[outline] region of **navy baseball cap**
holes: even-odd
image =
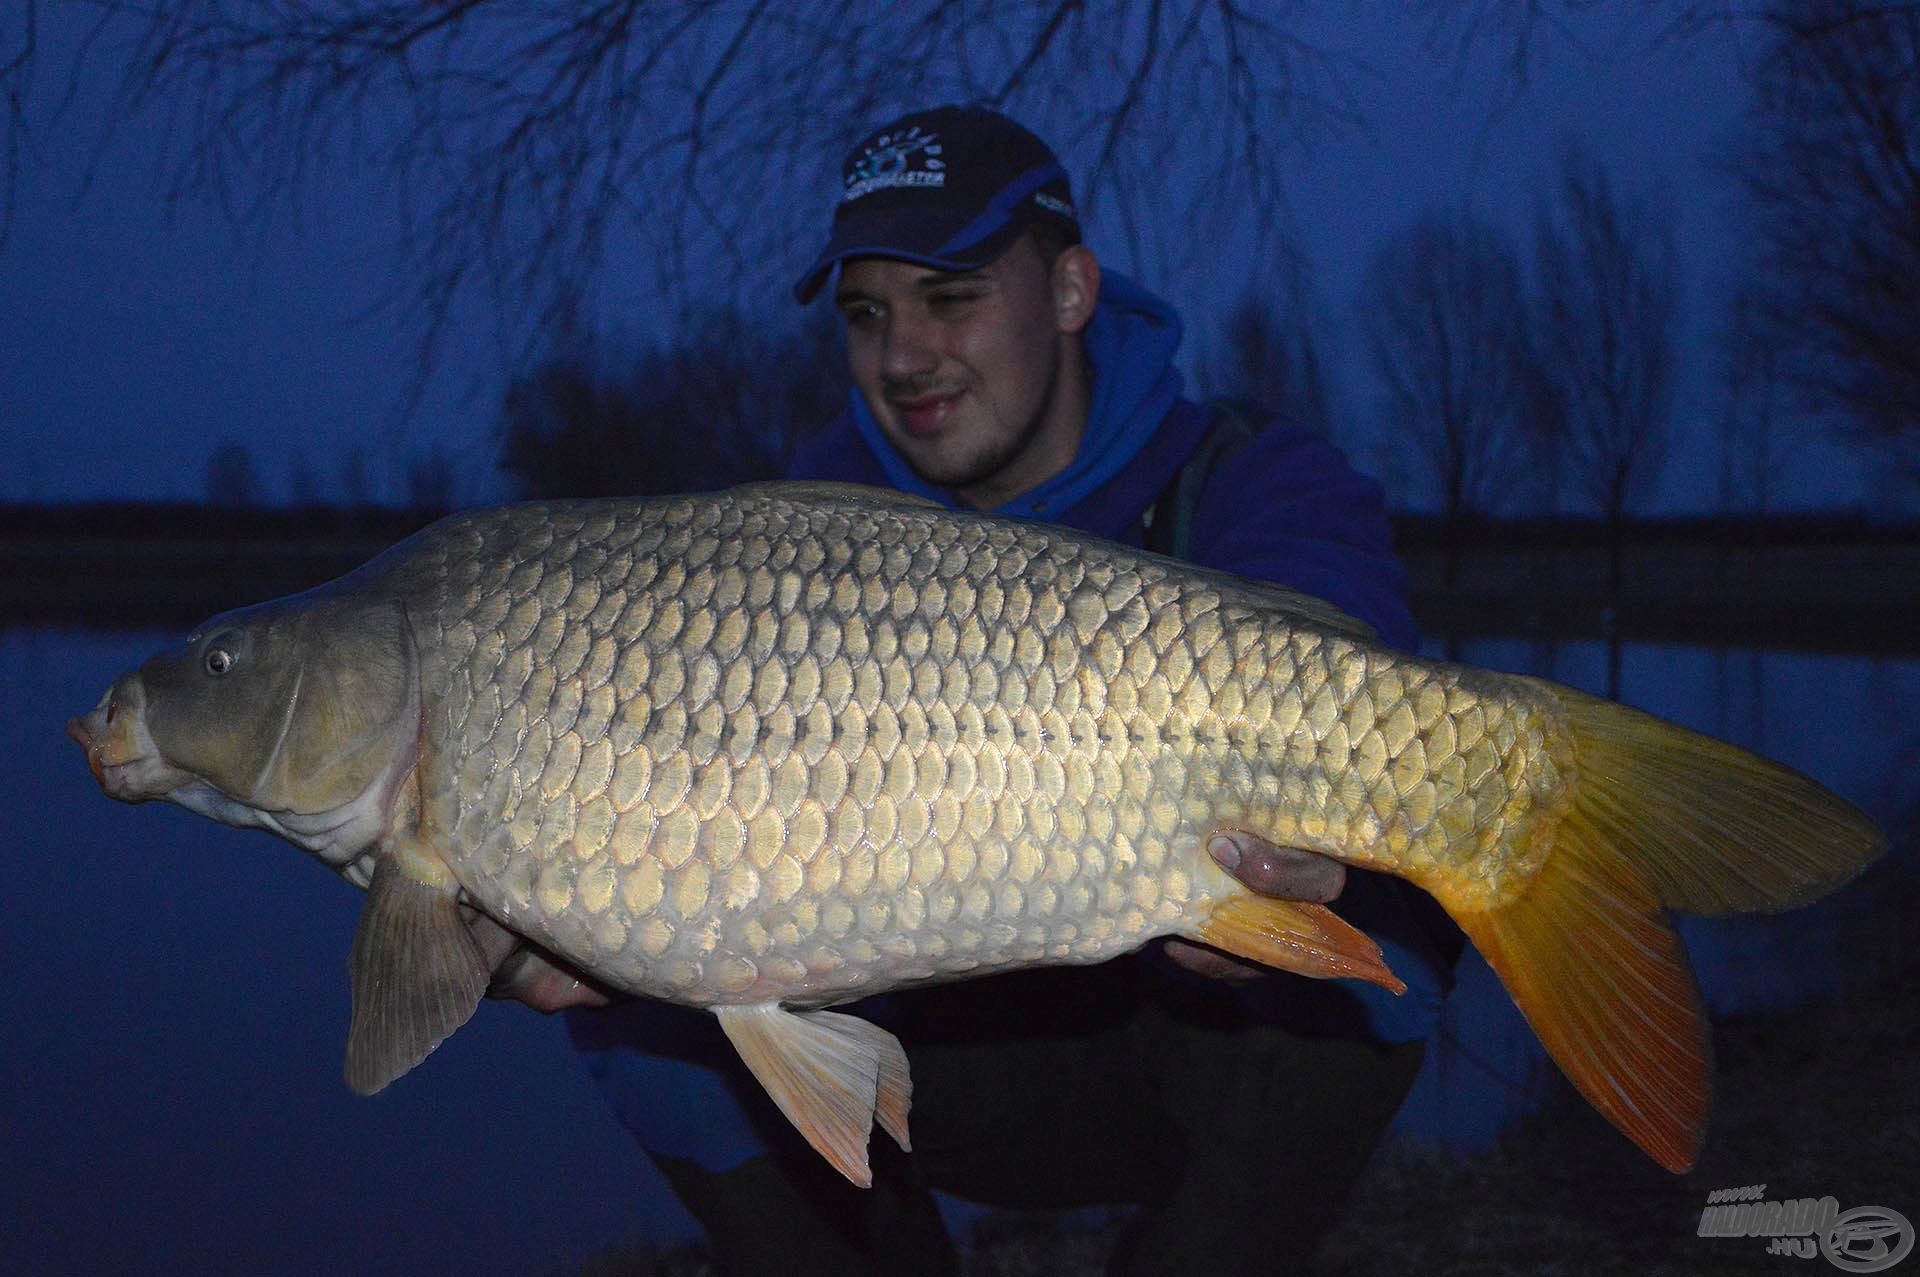
[[[870,134],[849,153],[843,169],[844,189],[834,215],[831,239],[794,288],[796,298],[803,304],[815,297],[836,265],[852,257],[880,256],[946,270],[970,270],[994,261],[1031,225],[1054,225],[1074,244],[1082,237],[1066,173],[1051,149],[1032,132],[1005,116],[985,108],[948,106],[908,115]]]

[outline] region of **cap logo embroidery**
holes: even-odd
[[[847,172],[843,202],[850,202],[878,190],[906,187],[943,188],[946,174],[939,134],[924,131],[916,125],[899,134],[884,133],[869,142]]]

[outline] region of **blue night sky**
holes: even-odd
[[[399,500],[401,462],[438,445],[456,457],[462,503],[507,496],[493,463],[506,362],[503,328],[476,297],[463,304],[410,412],[406,395],[420,369],[418,330],[392,301],[400,278],[395,202],[376,175],[336,165],[294,205],[282,200],[242,225],[201,193],[166,199],[167,134],[158,111],[125,122],[84,182],[113,86],[101,57],[75,102],[26,159],[13,238],[0,260],[0,450],[0,500],[198,497],[205,454],[226,438],[250,445],[266,497],[286,500],[293,466],[311,469],[323,495],[340,495],[340,457],[360,453],[376,499]],[[1723,290],[1736,271],[1740,207],[1716,159],[1740,120],[1737,30],[1649,47],[1648,29],[1619,30],[1606,6],[1565,39],[1545,32],[1531,82],[1509,108],[1488,119],[1488,91],[1504,81],[1493,65],[1457,65],[1423,45],[1423,25],[1399,20],[1357,29],[1343,19],[1309,35],[1366,66],[1353,79],[1371,136],[1342,135],[1288,161],[1294,242],[1304,250],[1338,327],[1329,334],[1352,402],[1367,411],[1366,369],[1345,353],[1357,348],[1354,295],[1371,247],[1435,202],[1459,200],[1522,231],[1560,140],[1582,135],[1625,187],[1657,190],[1671,207],[1682,263],[1688,324],[1673,462],[1659,505],[1674,510],[1711,504],[1715,375],[1709,346]],[[1178,303],[1187,318],[1189,370],[1208,353],[1217,321],[1245,288],[1246,248],[1231,241],[1145,268],[1125,260],[1111,208],[1094,207],[1089,239],[1113,267],[1136,272]],[[785,252],[708,285],[715,294],[786,308],[786,289],[822,234],[831,186],[774,193],[763,213],[781,224]],[[1809,429],[1797,445],[1789,502],[1817,506],[1861,504],[1875,492],[1856,458]],[[638,243],[611,245],[599,319],[615,335],[655,336],[671,322],[654,312]],[[59,90],[64,42],[75,34],[49,9],[47,71],[36,82],[43,108]],[[259,192],[233,188],[227,206],[251,208]],[[1067,150],[1069,170],[1082,172],[1088,158]]]

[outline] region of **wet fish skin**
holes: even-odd
[[[1462,896],[1496,898],[1539,853],[1511,834],[1557,800],[1553,706],[1521,684],[1461,669],[1439,670],[1272,609],[1281,593],[1097,548],[1042,527],[971,521],[900,503],[840,510],[767,500],[659,502],[639,526],[618,519],[622,507],[523,507],[465,522],[441,552],[415,555],[397,594],[439,603],[415,610],[433,768],[423,774],[423,819],[482,908],[626,989],[693,1004],[838,1001],[897,982],[1042,961],[1096,961],[1200,921],[1240,887],[1196,850],[1207,831],[1229,825],[1411,876],[1459,875]]]
[[[850,1017],[792,1014],[902,984],[1044,963],[1100,961],[1160,935],[1184,935],[1299,971],[1393,979],[1323,911],[1253,898],[1201,850],[1208,832],[1227,826],[1408,878],[1436,896],[1480,945],[1576,1084],[1665,1165],[1690,1163],[1706,1113],[1706,1037],[1684,957],[1660,916],[1662,906],[1717,911],[1797,904],[1839,884],[1881,851],[1879,832],[1849,807],[1787,770],[1551,684],[1399,654],[1323,603],[1044,526],[955,514],[893,494],[828,485],[763,485],[692,497],[531,505],[453,516],[324,590],[209,623],[183,654],[124,679],[76,730],[103,778],[139,770],[142,748],[190,778],[164,794],[222,819],[273,827],[367,885],[382,944],[355,945],[357,1085],[376,1090],[455,1029],[488,977],[486,957],[459,942],[457,902],[617,989],[712,1008],[789,1116],[856,1181],[873,1117],[906,1142],[905,1058]],[[260,660],[210,682],[204,667],[213,643],[300,653],[293,707],[285,661]],[[238,686],[257,678],[243,709],[205,690]],[[413,1024],[392,1042],[373,1023]]]

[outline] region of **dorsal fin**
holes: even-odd
[[[730,490],[737,495],[757,495],[787,499],[827,501],[852,501],[870,505],[899,506],[946,511],[945,506],[926,497],[894,489],[841,481],[817,480],[772,480],[739,485]]]
[[[1272,582],[1239,576],[1229,572],[1166,559],[1165,556],[1153,555],[1154,560],[1168,564],[1186,581],[1206,586],[1218,591],[1223,605],[1281,612],[1314,628],[1368,643],[1378,643],[1378,635],[1372,626],[1325,600]]]

